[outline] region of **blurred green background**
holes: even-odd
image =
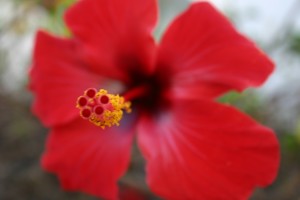
[[[62,18],[63,12],[74,0],[0,0],[0,200],[7,200],[64,200],[96,199],[87,195],[62,191],[55,176],[43,172],[39,165],[39,158],[43,150],[47,131],[30,112],[31,94],[27,91],[28,71],[30,66],[33,43],[36,30],[42,28],[61,35],[67,34]],[[272,57],[277,67],[276,71],[261,89],[251,89],[241,94],[232,92],[222,97],[220,101],[235,105],[262,123],[274,129],[280,141],[282,157],[280,171],[277,179],[272,186],[265,189],[258,189],[252,196],[251,200],[295,200],[300,199],[300,82],[300,12],[300,5],[299,0],[288,0],[284,1],[276,0],[245,0],[241,1],[227,0],[210,0],[231,19],[238,29],[253,40]],[[158,199],[151,194],[144,181],[144,166],[143,159],[135,147],[132,162],[128,172],[120,182],[122,196],[135,195],[139,199]],[[186,0],[160,0],[161,11],[161,20],[155,35],[157,40],[172,18],[184,9],[190,2]],[[125,197],[122,199],[134,199],[131,197]]]

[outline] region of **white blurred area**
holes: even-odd
[[[239,1],[235,0],[208,0],[211,2],[227,16],[232,20],[240,32],[245,34],[254,41],[270,55],[276,64],[276,70],[264,86],[258,90],[262,101],[268,104],[272,104],[272,114],[280,113],[280,118],[276,120],[288,126],[294,126],[300,120],[299,116],[300,110],[300,56],[289,52],[286,38],[295,33],[300,34],[300,0],[243,0]],[[49,22],[47,11],[43,8],[38,6],[34,6],[29,3],[21,3],[15,4],[14,0],[0,0],[0,52],[2,56],[0,58],[0,72],[3,89],[0,85],[0,91],[16,92],[26,88],[28,66],[30,66],[34,37],[36,30]],[[159,0],[160,6],[160,24],[154,35],[159,39],[165,28],[176,15],[184,10],[191,1],[185,0]]]
[[[30,63],[35,33],[38,28],[47,22],[47,13],[39,7],[37,7],[29,1],[27,2],[16,4],[16,2],[12,0],[0,0],[0,49],[1,55],[0,62],[1,82],[2,88],[0,85],[1,92],[16,92],[22,89],[26,88],[28,71]]]

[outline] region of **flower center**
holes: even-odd
[[[131,110],[131,102],[125,101],[124,97],[118,95],[108,94],[107,90],[101,89],[98,91],[94,88],[89,88],[83,93],[85,94],[77,98],[77,107],[80,111],[80,116],[84,119],[88,120],[95,125],[100,127],[103,129],[106,127],[110,127],[114,125],[119,126],[119,122],[123,116],[123,110],[130,114]]]

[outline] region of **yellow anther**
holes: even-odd
[[[106,127],[110,127],[114,125],[119,126],[119,123],[123,116],[123,110],[128,113],[132,112],[130,107],[131,103],[125,100],[122,96],[117,95],[109,94],[106,90],[102,89],[93,94],[94,88],[90,88],[84,92],[84,95],[79,97],[77,101],[77,105],[76,107],[80,109],[80,113],[81,117],[88,120],[92,123],[104,129]]]

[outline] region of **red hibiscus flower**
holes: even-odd
[[[69,190],[78,190],[107,199],[117,199],[117,181],[125,172],[130,160],[130,150],[135,134],[139,146],[146,160],[147,183],[153,192],[166,199],[209,199],[217,199],[228,200],[248,198],[255,187],[263,187],[272,183],[277,173],[279,160],[279,148],[277,140],[272,130],[261,125],[231,106],[217,103],[215,99],[226,92],[232,90],[242,91],[247,88],[261,85],[273,70],[273,63],[254,44],[234,30],[230,22],[207,2],[194,3],[168,27],[158,45],[152,37],[152,32],[157,20],[157,6],[155,0],[80,0],[66,12],[65,21],[72,34],[71,38],[57,38],[41,30],[37,35],[32,68],[30,74],[30,87],[35,95],[33,111],[51,131],[46,146],[42,161],[43,168],[58,175],[64,189]]]

